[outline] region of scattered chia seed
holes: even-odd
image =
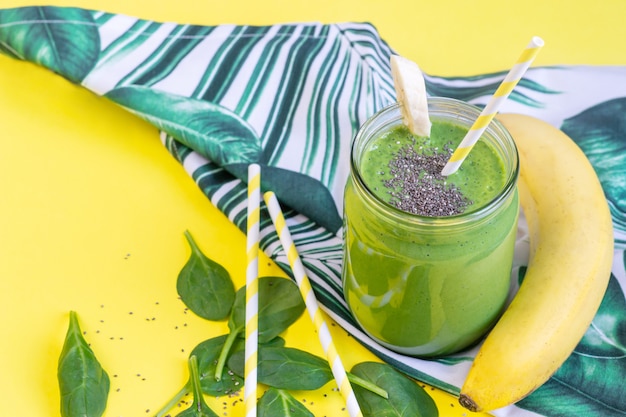
[[[432,217],[450,216],[462,213],[467,206],[473,202],[464,196],[456,186],[446,182],[446,177],[441,175],[441,171],[454,151],[446,144],[441,152],[436,148],[432,154],[420,154],[415,150],[414,143],[406,145],[400,149],[388,165],[392,178],[384,182],[390,194],[390,204],[399,209],[414,214]]]

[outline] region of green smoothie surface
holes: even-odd
[[[360,168],[360,174],[367,187],[380,199],[404,211],[426,216],[446,216],[474,211],[484,206],[494,199],[503,188],[506,181],[506,175],[503,163],[493,148],[482,140],[478,141],[457,172],[445,178],[440,173],[452,152],[466,135],[468,129],[450,122],[433,120],[430,138],[413,136],[405,125],[395,127],[370,141],[363,153]],[[410,202],[420,203],[424,207],[416,208]],[[443,210],[450,206],[455,206],[448,212]],[[428,201],[432,195],[434,201]]]

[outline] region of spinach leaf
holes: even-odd
[[[400,373],[386,363],[364,362],[356,365],[352,369],[352,373],[386,390],[389,394],[388,399],[384,398],[358,386],[354,386],[354,392],[364,417],[438,417],[438,410],[434,401],[418,384]]]
[[[227,377],[215,379],[215,370],[218,358],[227,339],[227,335],[222,335],[203,341],[194,348],[190,354],[190,358],[195,357],[196,358],[201,390],[205,394],[217,397],[231,394],[239,390],[243,385],[243,379],[230,370],[227,371]],[[177,404],[189,393],[192,388],[191,378],[170,400],[170,401],[160,408],[154,417],[162,417]],[[233,352],[243,351],[244,347],[244,339],[236,339],[232,348]],[[279,338],[272,343],[280,343]]]
[[[258,382],[275,388],[289,390],[315,390],[331,381],[334,377],[327,361],[308,352],[293,348],[276,345],[263,344],[259,346],[258,359]],[[388,393],[383,389],[370,382],[350,373],[346,373],[350,382],[384,398],[388,398]],[[236,352],[229,359],[228,366],[234,373],[241,376],[244,372],[244,352]]]
[[[245,290],[246,286],[243,286],[236,292],[234,302],[232,308],[231,314],[228,321],[228,326],[230,333],[234,333],[238,334],[242,332],[245,328],[245,316],[246,294]],[[259,312],[261,308],[261,298],[259,294]],[[261,286],[261,280],[259,280],[258,285]]]
[[[285,345],[285,340],[281,337],[280,336],[274,338],[269,341],[263,343],[263,346],[270,347],[284,347]]]
[[[219,264],[210,259],[203,254],[188,231],[184,232],[191,249],[191,254],[187,262],[179,274],[177,281],[177,290],[182,300],[189,309],[200,317],[210,320],[221,320],[227,317],[232,307],[235,296],[235,290],[234,285],[227,270]]]
[[[66,417],[100,417],[104,412],[107,402],[110,384],[108,375],[96,358],[94,353],[85,340],[81,331],[76,312],[71,311],[69,327],[66,336],[58,364],[58,378],[61,401],[61,416]]]
[[[273,388],[269,388],[258,401],[257,408],[259,417],[275,417],[279,416],[284,417],[315,417],[302,403],[297,400],[287,391]]]
[[[257,371],[258,382],[275,388],[289,390],[314,390],[321,387],[334,378],[326,360],[305,351],[294,348],[282,347],[269,347],[261,345],[258,352],[258,366]],[[228,366],[236,375],[243,375],[245,357],[243,352],[234,353],[228,362]]]
[[[190,356],[189,361],[190,379],[192,388],[193,398],[193,402],[190,407],[177,415],[177,417],[219,417],[208,406],[204,400],[202,391],[200,385],[200,378],[199,376],[197,358],[194,356]]]
[[[261,277],[258,281],[258,302],[259,306],[258,341],[261,345],[274,339],[283,332],[301,316],[306,307],[297,286],[292,280],[279,277]],[[216,379],[221,378],[223,366],[225,365],[232,343],[245,330],[245,286],[237,291],[231,314],[228,323],[230,333],[225,343],[216,368]]]
[[[305,305],[296,283],[289,279],[278,277],[261,277],[258,282],[259,290],[259,332],[258,339],[259,343],[266,343],[278,336],[282,333],[301,316],[305,309]],[[231,316],[232,326],[229,321],[230,329],[245,328],[245,286],[238,291]]]
[[[198,366],[200,373],[200,379],[203,392],[208,395],[219,396],[231,394],[240,389],[243,385],[243,379],[229,369],[226,370],[226,375],[220,374],[219,380],[214,377],[218,358],[227,339],[226,334],[203,341],[192,350],[190,355],[198,358]],[[230,350],[231,354],[239,351],[243,352],[244,348],[244,339],[237,338],[234,342]]]

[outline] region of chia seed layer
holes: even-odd
[[[413,144],[408,144],[400,149],[388,164],[392,178],[384,183],[388,190],[391,197],[390,204],[399,209],[413,214],[432,217],[450,216],[462,213],[472,201],[465,197],[455,185],[446,183],[446,177],[441,175],[441,171],[454,151],[446,144],[441,152],[436,148],[432,154],[421,154],[416,151]]]

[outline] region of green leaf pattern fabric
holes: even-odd
[[[245,233],[246,219],[246,166],[254,161],[262,166],[262,189],[274,191],[283,204],[286,220],[323,309],[367,348],[400,371],[453,393],[457,393],[477,348],[437,360],[422,360],[393,353],[371,341],[354,323],[344,301],[341,286],[343,188],[348,175],[350,141],[360,125],[377,110],[396,101],[388,62],[393,50],[368,23],[319,24],[308,23],[255,26],[220,25],[202,26],[168,22],[156,22],[106,12],[45,6],[0,10],[0,53],[40,65],[112,101],[158,127],[163,145],[176,158],[214,205]],[[584,150],[599,175],[614,221],[616,252],[611,284],[596,318],[576,350],[550,381],[518,404],[493,412],[499,416],[626,415],[625,389],[626,367],[626,92],[626,67],[563,66],[530,68],[501,110],[533,115],[563,129]],[[442,77],[426,74],[427,94],[458,98],[483,107],[504,77],[505,71],[468,77]],[[290,274],[289,264],[267,213],[261,217],[261,248]],[[528,258],[527,230],[522,216],[518,233],[511,292],[516,292]]]

